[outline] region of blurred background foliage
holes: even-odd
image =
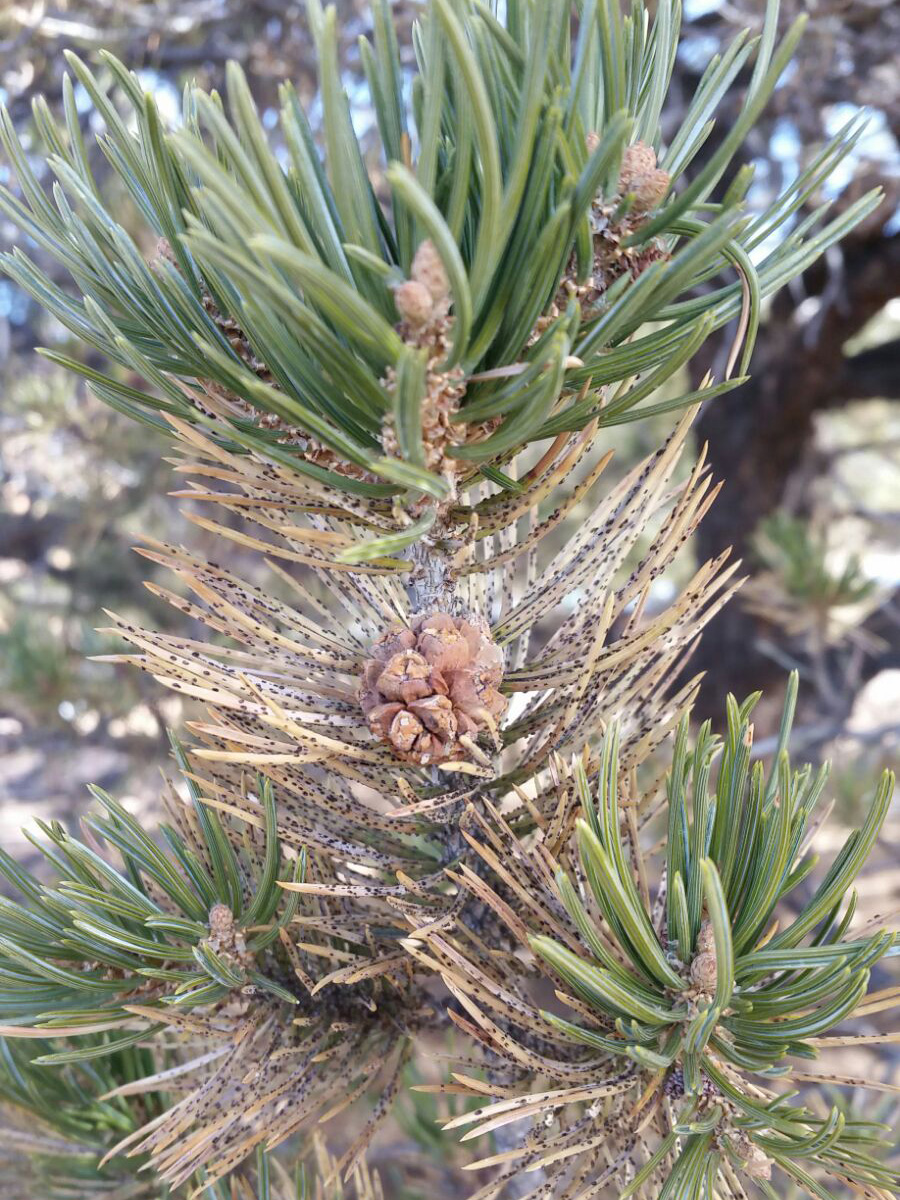
[[[750,205],[762,209],[856,110],[869,109],[869,130],[830,187],[838,211],[877,181],[885,187],[886,203],[821,263],[773,302],[757,346],[751,383],[710,405],[696,424],[698,442],[708,441],[713,469],[727,484],[690,551],[701,560],[732,544],[752,577],[742,593],[711,625],[688,669],[706,671],[701,715],[721,712],[724,694],[767,690],[757,721],[757,752],[771,748],[788,668],[801,672],[801,701],[793,749],[798,757],[837,760],[831,783],[839,819],[857,821],[852,798],[867,794],[878,771],[896,757],[900,734],[900,247],[900,8],[894,0],[785,0],[784,24],[804,8],[812,18],[797,59],[744,150],[756,170]],[[160,769],[168,760],[164,728],[184,720],[183,701],[134,671],[88,660],[113,648],[110,637],[96,631],[106,607],[162,629],[172,627],[173,611],[142,586],[155,567],[129,549],[142,534],[205,549],[203,532],[189,525],[167,492],[177,486],[154,435],[111,412],[75,381],[33,354],[38,345],[84,354],[9,281],[0,283],[0,841],[19,858],[31,857],[18,829],[33,816],[65,819],[82,810],[89,781],[111,790],[152,823]],[[58,108],[66,47],[94,61],[99,48],[110,49],[134,69],[172,117],[185,80],[220,87],[229,57],[244,63],[265,121],[274,118],[277,84],[290,77],[317,120],[311,45],[301,3],[279,0],[5,0],[0,5],[0,91],[27,146],[31,99],[41,93]],[[452,1153],[436,1150],[432,1101],[411,1092],[389,1149],[376,1147],[374,1166],[389,1180],[390,1166],[424,1173],[411,1194],[454,1195],[458,1179]],[[759,0],[688,0],[674,96],[689,96],[709,56],[740,27],[760,24]],[[860,921],[900,904],[900,817],[889,821],[860,896]],[[362,133],[373,123],[355,42],[368,29],[368,5],[360,0],[339,0],[344,84]],[[608,442],[617,452],[610,480],[655,446],[668,421],[664,418],[611,430]],[[896,1079],[900,1046],[853,1052],[853,1072]],[[735,331],[725,328],[690,368],[694,387],[709,369],[719,377]],[[407,30],[416,4],[395,0],[405,55],[411,55]],[[96,131],[86,97],[75,87],[86,135]],[[681,579],[659,579],[655,601],[662,607]],[[727,116],[714,131],[695,170],[728,129]],[[827,855],[843,836],[838,819],[822,852]],[[0,245],[12,245],[15,232],[0,220]],[[251,578],[254,558],[238,565]]]

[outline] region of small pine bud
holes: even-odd
[[[702,924],[697,936],[696,947],[696,953],[704,953],[713,952],[715,947],[715,937],[712,925],[708,920]]]
[[[171,244],[168,238],[164,237],[160,237],[156,245],[154,257],[152,263],[158,263],[164,261],[172,264],[176,264],[176,258]]]
[[[745,1173],[750,1178],[767,1180],[771,1178],[773,1161],[746,1134],[742,1134],[738,1140],[735,1149],[738,1157],[741,1161]]]
[[[231,909],[225,904],[217,903],[210,909],[208,917],[210,933],[214,936],[226,936],[232,934],[234,927],[234,915]]]
[[[717,981],[717,960],[715,950],[714,934],[710,923],[705,922],[698,933],[695,956],[690,967],[691,979],[695,986],[706,993],[715,991]]]
[[[418,246],[411,268],[411,279],[417,283],[425,286],[436,304],[446,303],[450,297],[449,282],[444,265],[434,244],[430,239],[426,239]]]
[[[586,146],[589,155],[594,153],[600,144],[601,140],[600,135],[594,131],[590,131],[586,137]]]
[[[664,170],[658,168],[656,154],[652,147],[642,142],[638,142],[626,148],[623,156],[619,181],[619,193],[633,193],[635,209],[640,212],[646,212],[659,206],[665,196],[670,184],[670,175]]]
[[[634,182],[657,168],[657,157],[653,148],[648,144],[639,141],[627,147],[623,154],[620,172],[620,186],[624,192],[633,190]]]
[[[772,1160],[758,1147],[754,1145],[750,1154],[744,1165],[747,1175],[754,1178],[767,1180],[771,1178],[772,1170]]]
[[[394,296],[397,309],[403,320],[412,326],[417,328],[427,324],[434,314],[434,300],[428,288],[422,283],[412,279],[405,281],[394,290]]]
[[[704,992],[711,992],[715,990],[717,979],[717,965],[715,953],[704,953],[695,957],[691,965],[691,981]]]
[[[636,202],[640,210],[645,212],[659,207],[668,192],[671,180],[667,171],[660,169],[656,169],[644,177],[636,191]]]

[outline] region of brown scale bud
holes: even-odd
[[[363,671],[360,702],[371,731],[405,760],[425,765],[474,757],[470,745],[483,731],[493,732],[508,703],[498,689],[503,674],[503,659],[486,626],[474,619],[457,618],[441,612],[418,618],[411,627],[388,632],[375,645]]]
[[[172,264],[176,264],[176,259],[173,248],[169,240],[165,237],[160,237],[157,242],[153,259],[151,261],[151,265],[164,261],[168,262]]]
[[[695,957],[691,965],[691,980],[703,992],[714,992],[717,982],[717,965],[715,953],[702,953]]]
[[[690,968],[691,979],[695,986],[704,992],[714,992],[717,984],[717,960],[715,949],[714,933],[710,922],[705,922],[698,933],[696,945],[696,952]]]
[[[634,209],[639,212],[647,212],[659,206],[667,193],[670,183],[670,175],[664,170],[658,168],[656,154],[652,147],[642,142],[638,142],[626,148],[623,156],[619,181],[619,194],[633,193],[634,197]]]
[[[767,1180],[771,1178],[773,1162],[746,1134],[742,1134],[737,1141],[735,1148],[738,1157],[741,1161],[745,1173],[750,1178]]]
[[[586,137],[586,145],[588,153],[591,154],[598,148],[601,142],[601,137],[596,131],[590,131]]]
[[[448,277],[442,260],[433,242],[426,238],[418,247],[411,266],[411,280],[426,287],[431,297],[439,305],[444,304],[450,300],[450,289]]]
[[[231,936],[234,929],[234,916],[232,910],[225,904],[217,903],[210,909],[208,917],[210,934],[216,937]]]
[[[652,145],[639,141],[625,148],[623,155],[620,172],[620,186],[623,191],[632,190],[635,180],[640,178],[657,168],[657,157]]]
[[[751,1153],[744,1165],[745,1172],[752,1178],[770,1180],[772,1173],[772,1160],[758,1147],[754,1145]]]
[[[223,903],[216,903],[209,911],[208,917],[209,933],[207,944],[210,949],[240,966],[252,966],[254,959],[253,953],[248,951],[243,933],[231,909]]]
[[[698,932],[695,949],[697,953],[706,953],[714,951],[715,945],[715,936],[713,927],[710,921],[705,921]]]
[[[396,306],[401,318],[411,326],[418,328],[427,324],[432,318],[434,314],[434,301],[430,291],[424,283],[411,279],[403,282],[394,289],[394,297]]]

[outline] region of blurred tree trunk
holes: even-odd
[[[696,543],[700,556],[713,556],[730,544],[747,565],[751,539],[758,523],[804,485],[803,466],[817,468],[809,454],[817,413],[855,400],[879,396],[900,398],[900,344],[880,347],[848,360],[843,348],[900,290],[900,244],[884,230],[900,199],[896,169],[896,145],[900,138],[900,84],[895,49],[900,31],[900,5],[890,0],[842,0],[810,5],[807,0],[781,0],[781,28],[802,12],[810,18],[794,68],[778,90],[746,149],[746,162],[755,165],[759,185],[772,190],[786,182],[785,172],[801,169],[832,132],[839,112],[869,107],[874,138],[865,147],[874,158],[852,162],[853,177],[834,205],[839,210],[876,183],[888,184],[889,198],[864,226],[856,229],[829,257],[777,299],[758,342],[751,367],[753,378],[737,392],[709,404],[696,423],[698,437],[709,442],[713,472],[726,483],[721,498],[701,524]],[[785,667],[759,648],[761,634],[785,651],[784,635],[745,612],[739,597],[712,621],[688,669],[707,672],[700,711],[720,704],[728,690],[743,695],[760,687],[781,692]],[[708,57],[707,39],[712,38],[720,51],[741,25],[752,25],[758,33],[764,7],[758,0],[732,0],[707,7],[686,25],[687,36],[697,38],[697,53],[680,56],[675,76],[685,78],[685,98]],[[737,115],[737,108],[717,114],[716,126],[691,169],[699,171],[716,151]],[[722,379],[731,331],[694,364],[694,386],[708,369]],[[883,664],[870,658],[864,668],[868,677]],[[812,499],[807,490],[798,497],[800,509]],[[781,151],[776,148],[776,135],[783,136]]]
[[[839,262],[824,264],[801,284],[819,304],[814,312],[802,305],[802,298],[785,290],[777,298],[753,357],[752,379],[734,394],[708,404],[696,425],[698,440],[708,442],[712,470],[726,482],[720,501],[703,520],[695,539],[701,561],[732,545],[735,556],[747,560],[751,537],[760,520],[777,508],[812,439],[816,413],[854,400],[877,396],[900,397],[900,359],[896,342],[848,359],[843,347],[900,291],[900,235],[885,236],[882,231],[889,205],[884,206],[842,244]],[[736,600],[710,624],[688,669],[706,671],[702,710],[715,710],[729,690],[741,696],[759,688],[777,688],[784,675],[784,667],[758,649],[761,623]],[[698,380],[708,368],[722,376],[723,341],[693,367]]]

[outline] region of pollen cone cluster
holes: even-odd
[[[665,240],[653,237],[648,243],[631,244],[628,239],[642,227],[661,206],[672,182],[670,174],[657,165],[657,156],[652,146],[640,141],[624,148],[617,184],[612,195],[598,193],[592,202],[590,220],[593,245],[593,261],[590,275],[580,283],[577,279],[577,263],[573,254],[553,304],[537,322],[533,336],[537,336],[564,311],[571,298],[576,298],[585,314],[595,313],[604,302],[607,291],[619,279],[628,274],[635,280],[652,264],[670,257]],[[593,154],[600,144],[599,136],[592,131],[586,138],[588,152]]]
[[[401,319],[396,328],[406,345],[423,353],[425,358],[424,381],[419,407],[424,465],[427,469],[441,474],[455,493],[455,481],[462,464],[450,454],[452,448],[484,433],[481,426],[475,424],[470,431],[464,422],[454,421],[466,392],[465,374],[459,366],[447,367],[451,355],[454,318],[451,314],[452,296],[447,274],[434,243],[426,238],[420,244],[412,262],[409,277],[393,289],[394,304]],[[403,452],[396,427],[394,411],[386,413],[381,434],[382,447],[391,458],[403,459]],[[395,396],[398,382],[396,368],[389,367],[382,382],[387,394]]]
[[[437,613],[417,619],[412,627],[389,632],[377,641],[364,668],[361,705],[373,733],[392,747],[401,758],[424,766],[454,759],[485,761],[486,757],[475,741],[485,731],[497,740],[497,722],[507,708],[507,699],[498,691],[503,669],[502,653],[493,641],[486,623],[475,618],[456,618],[446,613]]]
[[[646,243],[631,244],[629,240],[661,205],[671,183],[669,174],[657,166],[657,156],[652,147],[642,142],[636,142],[624,150],[615,197],[608,199],[598,195],[594,202],[591,219],[594,247],[593,275],[580,297],[589,310],[600,303],[609,287],[626,272],[636,279],[653,263],[670,257],[664,240],[655,238]],[[619,210],[626,200],[631,204],[626,213]]]

